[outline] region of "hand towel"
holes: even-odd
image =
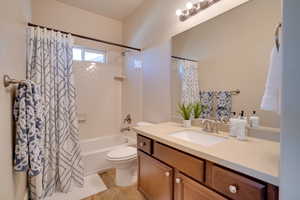
[[[216,119],[218,120],[222,120],[223,117],[227,118],[229,120],[231,116],[232,106],[232,96],[230,91],[221,91],[216,93]]]
[[[30,81],[24,81],[18,85],[15,102],[14,103],[14,119],[16,123],[16,137],[15,144],[14,167],[15,171],[22,172],[26,173],[28,177],[29,189],[29,199],[34,200],[38,200],[42,199],[42,180],[43,160],[43,144],[44,134],[43,127],[44,129],[42,106],[41,95],[40,97],[39,89],[37,85]]]
[[[201,114],[201,118],[205,119],[210,118],[211,118],[213,113],[212,114],[213,108],[213,92],[207,92],[201,91],[200,94],[200,100],[201,104],[203,107],[202,113]]]
[[[279,52],[276,47],[274,47],[271,54],[271,58],[269,70],[266,84],[265,88],[265,92],[263,98],[262,97],[261,109],[264,110],[277,112],[279,115],[281,112],[281,98],[282,78],[282,62],[280,50]]]

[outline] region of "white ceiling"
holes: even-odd
[[[66,4],[79,8],[98,14],[104,16],[118,20],[122,20],[128,16],[140,5],[145,1],[143,0],[57,0],[59,1]]]

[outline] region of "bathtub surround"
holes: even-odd
[[[121,116],[122,104],[122,86],[124,82],[114,80],[114,76],[120,76],[122,73],[123,58],[119,49],[106,48],[101,45],[86,41],[84,45],[93,49],[104,50],[106,57],[106,63],[95,63],[93,71],[86,70],[91,66],[91,62],[79,61],[74,61],[73,65],[75,82],[77,89],[78,99],[77,97],[78,109],[78,113],[85,118],[85,122],[79,124],[80,139],[85,140],[97,138],[105,136],[115,136],[120,134],[120,129],[122,120]]]
[[[44,107],[45,139],[44,150],[43,186],[41,197],[51,196],[56,192],[69,192],[72,184],[81,187],[83,186],[83,167],[81,161],[81,153],[79,141],[79,137],[77,120],[76,99],[76,91],[74,83],[72,60],[72,52],[73,40],[71,36],[43,29],[30,27],[29,31],[27,59],[27,78],[33,81],[40,86]],[[36,198],[31,197],[33,200],[40,199],[40,197]]]

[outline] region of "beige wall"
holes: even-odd
[[[50,27],[72,32],[84,35],[114,42],[122,42],[122,23],[119,21],[92,13],[75,7],[70,6],[60,2],[53,0],[32,0],[32,22],[41,25],[45,25]]]
[[[166,121],[170,121],[171,117],[170,86],[170,59],[164,59],[170,57],[171,48],[169,40],[168,42],[158,44],[143,51],[143,57],[143,118],[145,121],[156,122]]]
[[[107,64],[97,64],[94,71],[89,71],[85,70],[92,64],[89,62],[74,62],[75,83],[77,87],[78,99],[78,110],[79,118],[83,118],[87,121],[79,124],[80,136],[81,139],[87,139],[120,133],[119,131],[121,119],[122,93],[122,83],[114,80],[114,76],[118,76],[122,75],[123,57],[121,54],[122,49],[108,45],[77,38],[75,38],[75,45],[83,46],[94,49],[105,50],[107,54]],[[120,43],[122,42],[122,22],[102,16],[53,0],[33,0],[32,5],[32,21],[37,24],[55,28],[62,30],[80,34],[104,40]]]
[[[184,22],[179,21],[175,14],[176,9],[185,7],[186,0],[153,0],[149,1],[146,1],[130,16],[124,21],[124,42],[130,45],[140,47],[144,49],[141,56],[143,61],[143,89],[142,93],[143,97],[142,106],[144,108],[141,120],[146,120],[155,122],[169,120],[171,116],[170,75],[171,37],[218,15],[248,1],[249,0],[238,0],[222,1],[205,11]],[[124,87],[124,94],[128,91],[138,91],[133,88],[134,80],[128,79],[128,87]],[[137,101],[135,99],[129,97],[126,104]],[[134,107],[132,110],[128,110],[127,112],[137,112]],[[125,71],[127,71],[128,66],[125,64]]]
[[[269,61],[271,50],[274,44],[273,42],[274,30],[279,21],[281,21],[281,0],[253,0],[248,3],[241,6],[176,36],[173,39],[173,55],[199,60],[199,82],[201,90],[229,90],[240,89],[242,93],[233,97],[233,111],[245,110],[248,114],[257,109],[263,125],[273,127],[279,127],[279,116],[272,112],[263,111],[259,109],[265,86],[269,65]]]
[[[150,1],[146,1],[133,13],[128,17],[124,21],[124,41],[125,43],[143,48],[152,47],[156,44],[167,41],[173,36],[201,23],[219,15],[231,9],[250,0],[239,0],[221,1],[216,4],[212,7],[183,22],[179,21],[175,14],[176,10],[185,8],[186,0],[152,0]]]
[[[14,0],[2,2],[0,9],[0,67],[0,78],[2,79],[3,75],[7,74],[16,79],[25,79],[25,56],[26,34],[25,30],[26,24],[30,17],[30,0],[24,0],[20,1]],[[12,138],[15,133],[12,128],[13,125],[12,120],[12,94],[13,88],[5,89],[1,79],[0,86],[0,128],[1,132],[0,137],[0,150],[1,154],[0,159],[0,186],[0,199],[13,200],[18,197],[19,197],[22,192],[24,195],[24,182],[22,182],[17,178],[15,183],[13,176],[13,167],[12,159],[13,155],[12,148]]]

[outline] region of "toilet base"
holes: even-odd
[[[136,183],[137,181],[137,168],[134,166],[130,166],[132,167],[127,169],[123,168],[116,168],[116,179],[115,181],[117,186],[125,187],[130,186]]]
[[[118,186],[125,187],[130,186],[136,183],[137,181],[137,160],[135,157],[134,159],[123,161],[114,161],[110,160],[110,162],[112,162],[113,167],[116,168],[116,175],[115,184]]]

